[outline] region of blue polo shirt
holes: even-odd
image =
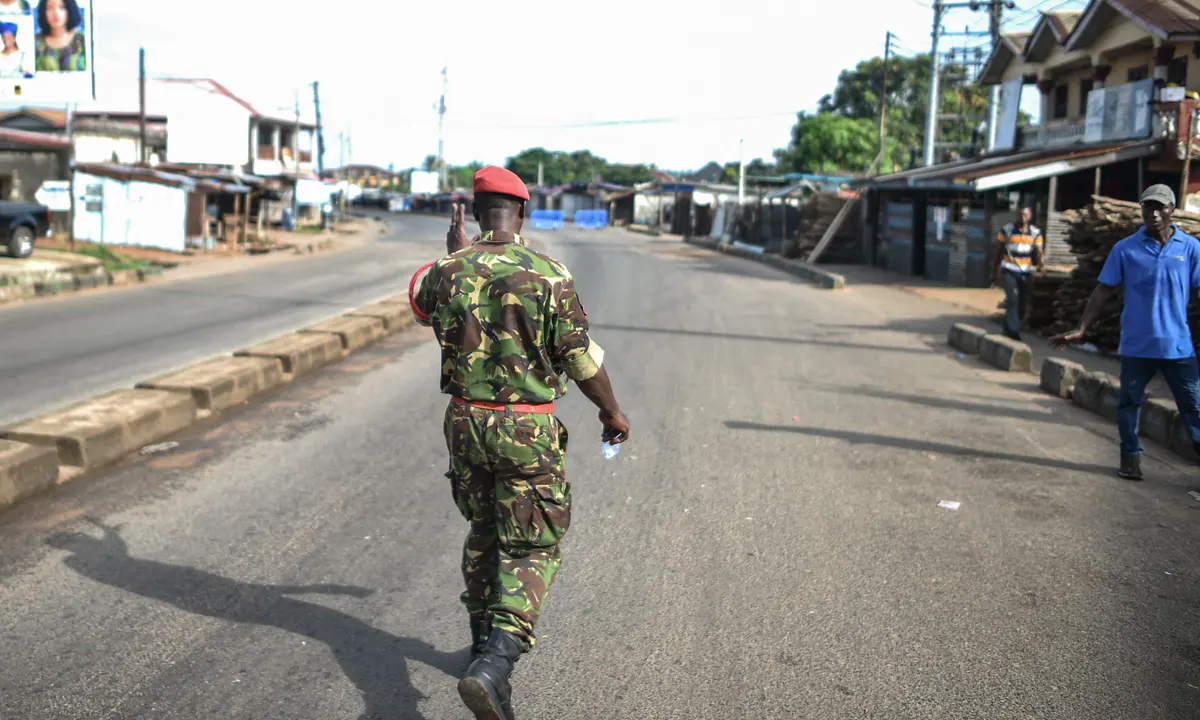
[[[1187,319],[1187,310],[1191,291],[1200,287],[1200,241],[1175,227],[1170,241],[1161,246],[1142,226],[1137,233],[1118,242],[1109,255],[1098,279],[1101,284],[1113,287],[1125,285],[1124,309],[1121,318],[1121,336],[1119,352],[1122,357],[1176,360],[1194,356],[1195,352]]]

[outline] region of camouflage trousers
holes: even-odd
[[[493,627],[514,633],[529,650],[535,642],[534,629],[562,558],[559,543],[570,524],[571,488],[565,477],[564,460],[568,437],[567,428],[552,415],[492,410],[462,406],[452,402],[445,413],[444,431],[450,458],[448,476],[456,506],[471,525],[464,545],[461,568],[466,588],[460,597],[470,614],[489,613]]]

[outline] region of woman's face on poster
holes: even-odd
[[[64,0],[48,0],[46,7],[46,18],[51,30],[57,32],[65,31],[69,15]]]
[[[16,36],[10,29],[2,34],[4,50],[12,50],[16,49]]]

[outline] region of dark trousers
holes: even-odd
[[[1003,285],[1006,297],[1006,310],[1003,327],[1004,334],[1013,339],[1020,339],[1023,313],[1029,302],[1029,273],[1014,272],[1006,269],[1003,273]]]
[[[1157,372],[1161,372],[1173,395],[1182,421],[1196,450],[1200,454],[1200,368],[1195,357],[1173,360],[1123,357],[1121,361],[1120,378],[1120,390],[1117,422],[1120,436],[1121,456],[1141,455],[1144,451],[1139,435],[1140,412],[1144,403],[1146,387]]]

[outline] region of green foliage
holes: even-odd
[[[654,166],[612,164],[586,150],[572,152],[550,151],[540,147],[525,150],[508,159],[505,166],[530,184],[537,182],[539,162],[543,169],[543,183],[549,187],[574,182],[592,182],[598,178],[604,181],[622,185],[631,185],[652,180]]]
[[[820,100],[816,115],[800,113],[788,147],[775,153],[780,165],[790,171],[862,173],[879,153],[878,127],[880,95],[884,77],[884,60],[877,56],[841,73],[834,91]],[[878,172],[890,172],[908,167],[914,152],[920,155],[923,143],[929,84],[930,58],[927,54],[914,57],[891,57],[887,65],[887,140]],[[939,124],[939,143],[971,143],[981,118],[987,114],[989,89],[967,83],[965,68],[952,65],[943,69],[940,114],[966,116],[962,121],[944,121]],[[939,152],[939,161],[950,159],[955,149]]]

